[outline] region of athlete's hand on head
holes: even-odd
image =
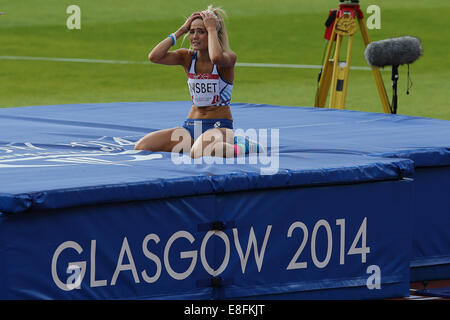
[[[200,12],[195,12],[190,16],[188,17],[186,21],[181,28],[185,33],[189,32],[192,21],[198,18],[201,18]]]
[[[201,11],[200,14],[202,18],[206,29],[209,30],[217,30],[218,22],[217,23],[217,18],[214,13],[213,13],[209,11]]]

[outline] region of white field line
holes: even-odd
[[[44,57],[21,56],[0,56],[0,60],[14,60],[37,61],[43,61],[66,62],[91,63],[116,64],[152,64],[148,61],[137,61],[115,60],[92,59],[72,58]],[[241,67],[252,67],[275,68],[284,68],[307,69],[320,69],[323,67],[320,65],[313,65],[291,64],[281,64],[259,63],[254,63],[239,62],[235,65]],[[371,70],[371,67],[351,66],[350,69],[361,70]]]

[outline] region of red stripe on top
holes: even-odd
[[[204,74],[188,73],[188,78],[193,79],[219,79],[219,75],[217,74]]]

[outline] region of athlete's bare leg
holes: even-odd
[[[217,129],[212,129],[205,132],[195,141],[191,149],[191,158],[198,158],[204,156],[230,157],[234,157],[234,134],[232,129],[224,128],[215,128]]]
[[[177,152],[190,153],[191,148],[193,143],[193,140],[187,130],[181,127],[174,127],[176,128],[165,129],[157,131],[152,132],[148,134],[139,140],[135,145],[134,150],[144,150],[156,152],[156,151],[171,152]]]

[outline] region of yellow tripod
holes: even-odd
[[[321,72],[319,76],[319,82],[315,100],[315,107],[324,107],[326,102],[329,91],[331,85],[332,90],[329,103],[329,108],[344,109],[348,83],[348,79],[352,49],[353,36],[357,30],[356,20],[357,21],[366,47],[370,43],[369,36],[359,4],[340,4],[339,9],[334,12],[335,18],[331,33],[326,36],[329,40]],[[372,68],[373,74],[384,112],[387,113],[392,113],[390,105],[379,69],[377,68]],[[348,37],[346,61],[340,61],[340,53],[344,37]],[[333,47],[336,41],[334,56],[330,59]]]

